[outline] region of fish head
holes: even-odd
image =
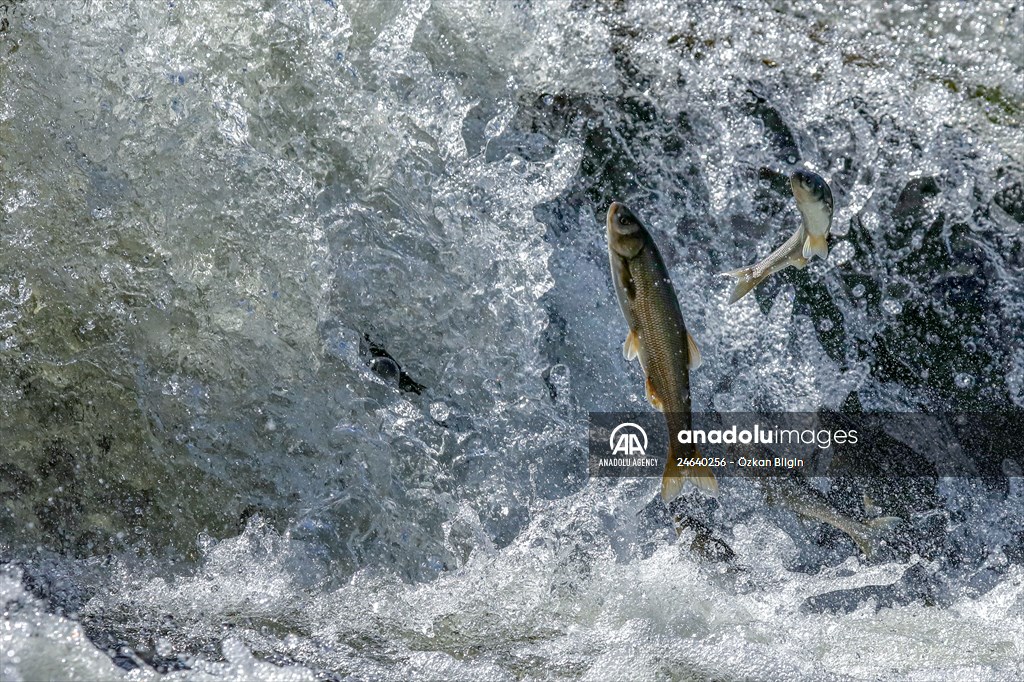
[[[613,202],[608,209],[607,218],[607,229],[609,248],[617,254],[625,258],[633,258],[643,249],[647,235],[646,230],[635,215],[623,203]]]
[[[819,175],[806,169],[801,169],[794,172],[791,176],[791,188],[797,203],[798,208],[805,219],[805,225],[810,232],[820,235],[826,235],[831,225],[834,208],[832,193],[827,182]]]

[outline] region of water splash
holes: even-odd
[[[330,673],[374,677],[589,677],[889,675],[1016,677],[1021,672],[1019,542],[1003,526],[1020,522],[1019,493],[947,486],[933,515],[976,562],[957,569],[930,559],[866,567],[738,485],[722,494],[727,531],[746,568],[734,576],[697,564],[643,508],[654,489],[648,480],[609,488],[586,480],[583,448],[586,411],[644,404],[638,374],[619,357],[623,327],[609,287],[600,215],[611,199],[626,200],[655,231],[707,364],[693,376],[695,405],[704,409],[973,408],[1020,404],[1022,132],[1020,10],[1012,3],[938,3],[927,11],[870,3],[843,13],[806,3],[536,2],[303,2],[136,5],[90,9],[35,2],[2,5],[0,122],[0,486],[0,557],[27,572],[3,574],[5,677],[52,676],[47,661],[65,659],[84,678],[182,668],[170,676],[302,679]],[[838,201],[830,259],[786,273],[734,307],[717,273],[766,254],[797,224],[784,174],[801,164],[827,175]],[[951,593],[936,607],[912,600],[922,573]],[[89,642],[115,644],[107,656]]]

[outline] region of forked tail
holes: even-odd
[[[748,266],[723,273],[721,274],[726,275],[736,278],[737,280],[729,300],[730,304],[739,300],[748,293],[761,282],[765,278],[755,278],[753,275],[753,266]]]
[[[670,428],[670,442],[668,455],[663,474],[661,489],[662,500],[667,504],[681,493],[687,482],[713,496],[717,496],[718,486],[714,473],[710,467],[692,464],[687,465],[687,460],[699,459],[701,455],[695,446],[679,444]]]

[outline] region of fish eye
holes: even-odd
[[[624,213],[620,213],[618,217],[618,222],[622,225],[627,226],[633,224],[633,220],[631,216]]]

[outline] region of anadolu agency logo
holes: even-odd
[[[656,459],[646,457],[646,451],[649,443],[646,431],[638,424],[631,422],[618,424],[611,432],[608,443],[611,457],[600,459],[598,465],[602,467],[637,467],[654,466],[658,463]]]
[[[637,424],[630,422],[618,425],[611,433],[609,439],[609,446],[612,456],[619,455],[630,457],[641,457],[645,456],[648,443],[648,438],[644,429]]]

